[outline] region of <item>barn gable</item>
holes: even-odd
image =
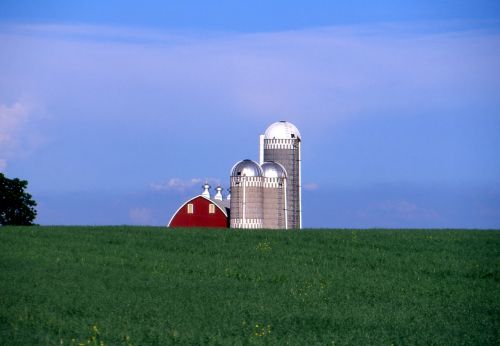
[[[213,200],[202,195],[198,195],[185,202],[174,214],[169,222],[168,227],[176,228],[177,227],[209,227],[226,228],[228,227],[229,219],[228,211],[219,201]]]

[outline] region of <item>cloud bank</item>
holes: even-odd
[[[168,191],[185,192],[199,186],[201,192],[202,185],[206,182],[213,188],[221,184],[220,179],[214,178],[205,178],[207,179],[197,178],[184,179],[178,178],[171,178],[166,181],[158,183],[151,183],[150,185],[152,190],[157,191]]]
[[[22,84],[27,74],[34,73],[34,84],[21,86],[23,92],[41,93],[45,99],[63,94],[71,98],[81,95],[81,101],[113,106],[128,110],[142,108],[141,117],[155,117],[160,94],[164,103],[171,104],[171,118],[199,111],[193,101],[208,112],[223,108],[234,117],[256,117],[273,120],[277,114],[285,118],[298,121],[312,118],[328,123],[354,116],[378,116],[382,113],[409,114],[408,110],[434,109],[443,111],[452,108],[468,107],[482,99],[491,101],[494,89],[500,87],[498,72],[500,68],[500,35],[496,32],[464,29],[457,25],[443,24],[433,31],[425,29],[425,24],[403,24],[351,27],[331,27],[293,31],[250,34],[204,33],[175,33],[90,26],[64,26],[60,25],[16,26],[4,28],[0,41],[6,49],[4,70],[14,81],[14,85]],[[149,95],[145,104],[137,105],[134,98],[123,99],[119,96],[136,93]],[[117,117],[116,112],[106,112],[106,117]],[[31,51],[37,51],[36,57],[32,57]]]
[[[0,104],[0,171],[4,171],[6,168],[8,159],[16,156],[22,148],[26,125],[29,117],[29,110],[25,105],[19,102],[17,102],[11,105]]]

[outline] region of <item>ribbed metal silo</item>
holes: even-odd
[[[279,163],[285,168],[287,175],[286,199],[287,209],[287,228],[298,229],[302,228],[301,197],[301,135],[297,128],[291,123],[284,121],[280,121],[269,126],[265,132],[263,141],[262,156],[264,161],[270,161]]]
[[[274,229],[286,229],[288,225],[287,219],[286,200],[286,186],[287,181],[285,168],[280,164],[275,162],[266,162],[261,165],[263,172],[263,224],[263,228]]]
[[[243,160],[234,165],[231,171],[230,184],[231,193],[230,206],[230,228],[251,228],[255,229],[263,227],[263,173],[261,167],[255,162],[251,160]]]

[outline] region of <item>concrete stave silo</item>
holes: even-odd
[[[260,157],[262,161],[266,161],[276,162],[280,164],[284,167],[287,174],[286,201],[287,207],[287,228],[298,229],[302,227],[301,187],[301,135],[297,128],[292,124],[286,121],[280,121],[270,125],[261,139],[261,152]]]
[[[265,162],[261,165],[263,172],[263,228],[270,229],[287,229],[288,224],[287,219],[286,192],[287,182],[285,169],[281,164],[274,162]]]
[[[261,167],[255,162],[251,160],[242,160],[233,166],[231,171],[230,184],[231,193],[230,206],[230,228],[250,228],[254,229],[263,227],[263,173]]]

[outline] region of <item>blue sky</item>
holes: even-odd
[[[204,180],[227,187],[229,170],[240,158],[258,159],[258,137],[272,122],[285,119],[294,123],[303,135],[304,227],[437,227],[500,228],[500,3],[496,1],[356,1],[337,3],[329,1],[237,1],[171,1],[167,2],[97,1],[3,1],[0,7],[0,170],[10,176],[29,180],[29,189],[39,203],[37,223],[46,224],[165,224],[181,202],[200,192]]]

